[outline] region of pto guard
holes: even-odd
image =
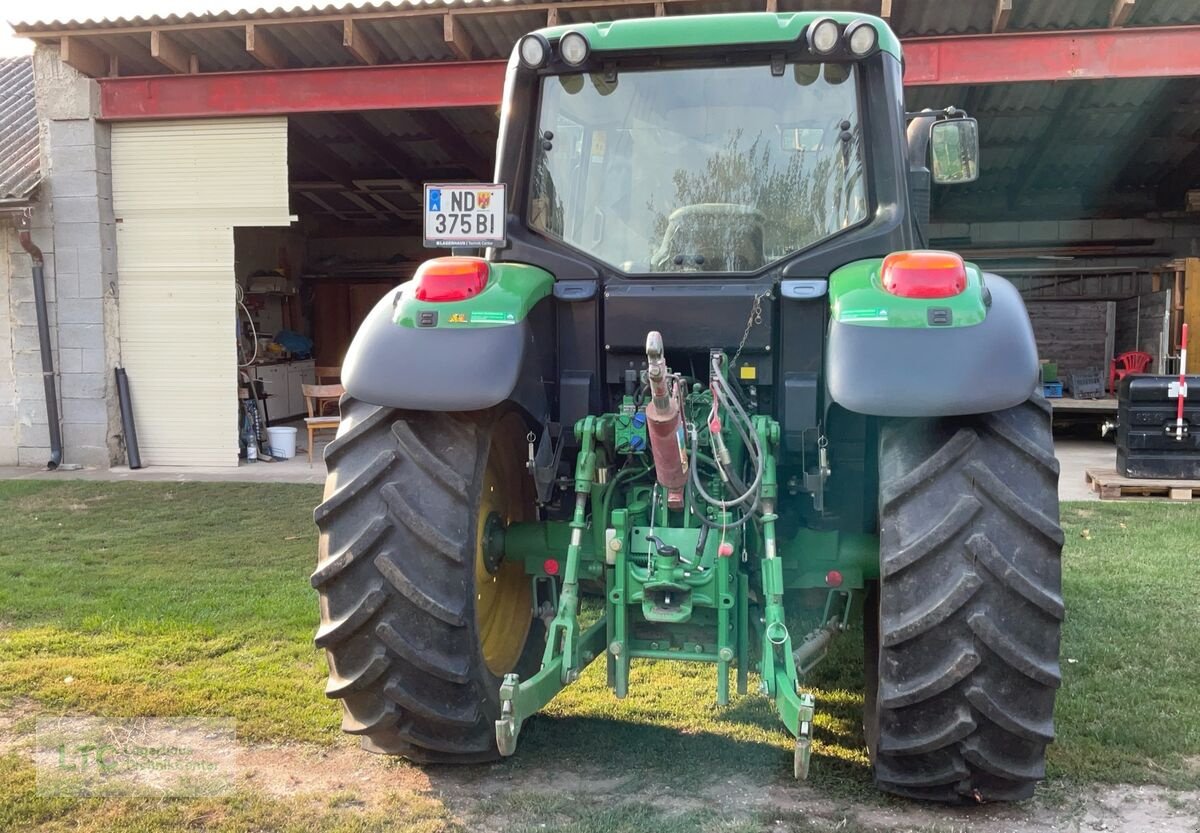
[[[991,301],[982,320],[966,326],[918,327],[868,325],[832,317],[826,355],[827,387],[832,400],[848,410],[870,415],[893,417],[939,417],[992,412],[1015,406],[1031,397],[1038,375],[1038,356],[1032,328],[1020,293],[1006,280],[993,274],[979,273]]]
[[[354,336],[342,365],[342,380],[348,395],[371,404],[404,409],[453,412],[487,409],[510,399],[523,407],[534,418],[544,418],[547,408],[539,356],[547,351],[536,346],[537,334],[550,317],[550,301],[541,299],[523,319],[499,326],[466,328],[412,327],[394,323],[397,307],[405,301],[408,285],[388,293],[375,305]]]

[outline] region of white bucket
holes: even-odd
[[[294,457],[296,452],[297,427],[269,427],[267,430],[270,453],[273,458],[290,459]]]

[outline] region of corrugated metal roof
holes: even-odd
[[[418,0],[246,8],[237,3],[207,3],[196,0],[196,6],[206,5],[208,9],[191,13],[77,20],[32,21],[27,19],[12,22],[17,32],[81,30],[103,28],[161,26],[194,23],[331,16],[359,13],[410,11],[415,9],[450,10],[489,7],[515,7],[547,0]],[[901,36],[990,32],[996,0],[911,0],[897,5],[891,23]],[[1018,0],[1014,5],[1007,29],[1014,30],[1097,28],[1107,26],[1113,0]],[[1200,3],[1195,0],[1138,0],[1126,26],[1147,26],[1200,23]],[[779,11],[831,9],[879,13],[879,0],[778,0]],[[681,8],[668,8],[667,14],[691,13],[763,7],[761,2],[738,2],[734,0],[698,0]],[[584,15],[589,21],[628,16],[617,12],[619,5],[605,9],[593,6]],[[573,0],[561,0],[556,4],[568,11]]]
[[[33,66],[31,57],[0,60],[0,199],[25,199],[31,194],[40,179],[39,134],[35,103]]]
[[[515,6],[544,1],[540,0],[401,0],[401,2],[371,2],[318,5],[281,6],[270,9],[260,7],[253,9],[234,5],[210,4],[210,10],[191,13],[77,20],[29,21],[12,21],[13,28],[18,32],[46,30],[74,30],[102,28],[160,26],[193,23],[328,16],[335,16],[356,13],[403,11],[422,8],[437,9],[451,9],[493,6],[498,7]]]

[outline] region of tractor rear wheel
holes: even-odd
[[[877,785],[885,791],[916,798],[954,802],[1016,800],[1029,797],[1044,774],[1045,747],[1053,738],[1053,706],[1060,681],[1059,642],[1064,609],[1061,594],[1061,533],[1057,497],[1058,464],[1054,456],[1048,402],[1039,396],[1005,411],[970,417],[892,421],[880,429],[880,583],[877,589],[877,621],[868,623],[868,642],[878,653],[868,658],[867,735]]]
[[[514,411],[449,414],[399,411],[345,398],[339,432],[324,452],[329,471],[324,500],[314,513],[320,531],[318,567],[310,580],[319,593],[321,624],[315,643],[326,650],[329,668],[326,696],[342,700],[344,731],[361,736],[364,749],[430,763],[477,762],[498,758],[493,724],[499,715],[499,688],[503,674],[515,671],[525,676],[537,668],[540,619],[533,628],[531,585],[521,563],[505,562],[497,551],[495,531],[510,523],[528,519],[533,506],[531,483],[523,464],[525,425]]]

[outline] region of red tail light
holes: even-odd
[[[966,290],[967,280],[964,262],[960,256],[952,252],[926,250],[893,253],[884,258],[881,269],[881,280],[886,291],[897,296],[909,298],[943,298],[956,295]]]
[[[466,257],[444,257],[427,261],[419,267],[414,277],[416,300],[430,302],[441,302],[462,301],[476,296],[485,288],[489,275],[489,264],[480,258]]]

